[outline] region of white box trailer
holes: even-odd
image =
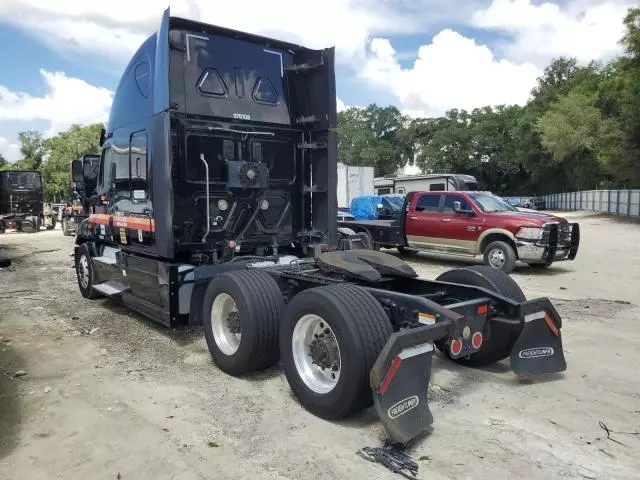
[[[351,204],[351,200],[357,196],[370,195],[374,195],[374,168],[366,166],[349,166],[338,162],[337,179],[337,192],[338,208],[349,208]]]

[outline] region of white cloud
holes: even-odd
[[[87,124],[106,121],[112,100],[112,92],[104,88],[95,87],[80,79],[68,76],[60,72],[51,72],[41,69],[40,73],[47,87],[47,93],[41,97],[35,97],[25,93],[12,91],[0,84],[0,120],[44,120],[50,123],[45,135],[49,136],[65,130],[73,123]]]
[[[518,64],[496,59],[490,49],[454,31],[448,29],[442,31],[434,37],[431,44],[419,47],[418,57],[411,68],[401,68],[389,39],[377,38],[371,41],[371,55],[362,73],[366,79],[392,91],[405,111],[414,116],[423,115],[439,115],[451,108],[471,109],[487,105],[508,104],[525,104],[540,72],[539,68],[529,63]]]
[[[419,6],[430,6],[434,17],[446,16],[446,12],[454,11],[447,0],[421,0],[411,3],[370,0],[306,0],[304,6],[297,0],[273,0],[263,5],[253,0],[237,0],[225,3],[206,0],[111,0],[107,9],[103,3],[83,0],[2,0],[0,20],[10,23],[37,37],[51,48],[62,52],[95,53],[122,66],[147,36],[158,28],[162,12],[169,3],[172,15],[304,44],[312,48],[320,48],[335,45],[338,59],[344,62],[363,56],[369,37],[373,34],[388,34],[419,31],[429,19],[429,15],[415,16]]]
[[[6,160],[10,162],[14,162],[21,158],[19,148],[17,144],[11,142],[4,137],[0,137],[0,153]]]
[[[525,59],[544,65],[554,57],[563,56],[575,57],[581,62],[588,62],[594,59],[606,59],[620,52],[618,42],[625,32],[622,21],[627,9],[635,4],[627,0],[574,0],[561,5],[547,2],[535,4],[530,0],[494,0],[489,7],[474,14],[473,23],[479,28],[500,30],[509,33],[513,38],[502,48],[508,57],[517,61]]]
[[[173,15],[291,41],[315,48],[335,45],[339,62],[379,87],[382,98],[394,95],[402,110],[412,116],[440,114],[451,108],[470,108],[491,104],[525,102],[537,76],[550,58],[561,54],[575,56],[582,60],[606,57],[617,51],[617,41],[622,33],[621,19],[630,0],[555,0],[562,5],[534,0],[375,0],[305,0],[303,7],[298,0],[272,0],[264,5],[254,0],[237,0],[228,3],[206,0],[112,0],[107,8],[100,2],[81,0],[0,0],[0,22],[9,23],[40,40],[43,44],[58,52],[79,54],[94,67],[112,71],[121,69],[145,38],[157,29],[163,11],[169,3]],[[51,91],[43,98],[33,98],[25,94],[0,91],[2,96],[19,95],[20,113],[50,121],[52,133],[78,117],[105,118],[111,93],[64,75],[46,72],[45,79]],[[489,48],[452,30],[442,30],[430,43],[419,48],[416,61],[410,68],[403,68],[389,38],[395,35],[424,35],[436,24],[472,25],[476,28],[501,31],[509,37],[498,46],[505,59],[497,58]],[[75,82],[82,82],[83,101],[76,99],[64,86]],[[63,98],[49,114],[31,106],[39,102],[51,109],[56,98]],[[46,74],[59,78],[55,87]],[[347,108],[339,98],[338,109]],[[411,54],[405,45],[403,54]]]

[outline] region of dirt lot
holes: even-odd
[[[166,331],[108,300],[88,301],[80,297],[71,265],[72,240],[57,230],[35,234],[7,234],[0,237],[0,252],[13,258],[13,267],[0,270],[0,479],[155,479],[385,479],[400,478],[354,454],[360,447],[380,445],[384,434],[372,410],[340,424],[323,421],[304,411],[292,396],[282,372],[277,368],[247,378],[234,380],[213,367],[201,332]],[[598,216],[580,218],[584,242],[575,262],[555,265],[543,273],[522,266],[513,274],[529,298],[543,295],[551,297],[564,319],[563,337],[568,369],[564,375],[538,383],[518,381],[505,363],[486,370],[463,369],[436,358],[429,401],[435,418],[433,431],[414,445],[411,453],[419,460],[421,479],[495,479],[510,478],[627,479],[640,478],[640,434],[612,433],[609,440],[599,421],[615,432],[640,432],[640,379],[635,362],[639,361],[640,225]],[[429,277],[461,263],[422,256],[411,260],[422,275]],[[20,369],[27,374],[14,379]]]

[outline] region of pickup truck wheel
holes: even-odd
[[[205,338],[214,363],[225,373],[236,376],[270,367],[277,362],[279,356],[278,345],[279,320],[284,307],[282,294],[275,280],[265,272],[245,270],[221,274],[211,280],[204,295],[203,306],[203,318]]]
[[[81,293],[84,298],[93,299],[100,297],[100,293],[93,289],[95,279],[94,268],[92,263],[90,251],[86,244],[84,244],[79,246],[78,250],[75,257],[75,267],[78,284]]]
[[[513,247],[507,243],[502,241],[495,241],[486,246],[484,253],[484,261],[485,265],[501,270],[506,273],[511,273],[515,267],[516,259],[516,254]]]
[[[280,332],[280,349],[283,368],[290,387],[303,407],[320,418],[333,419],[342,418],[372,405],[372,395],[369,379],[370,370],[393,330],[388,318],[379,303],[365,290],[355,285],[342,284],[315,288],[301,292],[289,302],[282,320]]]
[[[525,302],[526,298],[520,287],[510,276],[499,270],[491,267],[477,265],[448,271],[437,277],[435,281],[442,281],[480,287],[487,289],[518,302]],[[492,322],[487,322],[483,334],[483,342],[481,348],[475,353],[466,358],[459,358],[452,361],[460,364],[474,367],[492,364],[508,357],[521,331],[521,325],[515,325]],[[447,341],[435,341],[436,346],[447,358],[451,359]]]

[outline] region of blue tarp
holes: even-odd
[[[382,196],[366,195],[368,196],[361,196],[353,198],[351,202],[350,211],[356,220],[376,220],[378,217],[377,206],[382,203]]]

